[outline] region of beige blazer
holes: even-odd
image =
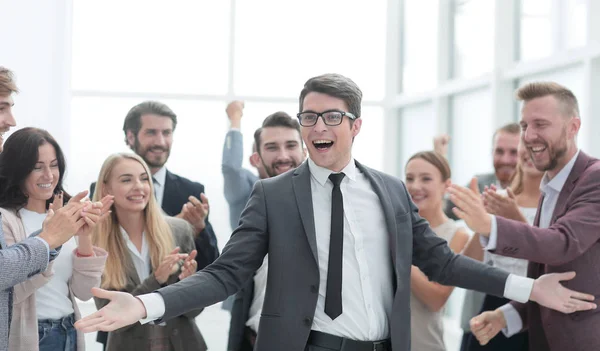
[[[36,290],[47,283],[53,277],[53,263],[50,263],[45,271],[14,287],[14,296],[13,313],[9,337],[9,351],[16,351],[25,350],[30,351],[39,351],[38,329],[35,294]],[[76,320],[82,318],[75,298],[86,301],[92,298],[91,287],[99,287],[107,256],[107,252],[94,246],[95,257],[78,257],[73,254],[73,270],[69,284],[69,297],[73,304]],[[17,243],[28,238],[22,220],[14,210],[0,209],[6,242],[10,245]],[[85,343],[84,334],[77,331],[77,351],[85,351]]]

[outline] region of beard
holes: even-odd
[[[143,149],[136,137],[134,145],[134,152],[140,156],[147,164],[151,168],[160,168],[164,166],[168,159],[170,155],[170,149],[158,146],[151,146]],[[151,158],[150,152],[154,150],[160,150],[165,151],[166,155],[163,160],[162,157],[157,157]]]
[[[289,165],[290,169],[294,169],[297,168],[298,164],[294,159],[291,160],[287,162],[279,162],[281,161],[273,162],[270,167],[263,161],[261,161],[263,164],[265,171],[269,177],[274,177],[285,172],[278,172],[277,173],[276,168],[281,165]]]
[[[551,145],[545,141],[541,140],[537,142],[543,144],[548,152],[549,157],[549,161],[545,164],[537,165],[533,156],[533,151],[529,150],[529,152],[531,159],[538,170],[543,172],[555,169],[557,166],[560,159],[566,155],[567,151],[567,133],[566,128],[564,128],[557,142]]]

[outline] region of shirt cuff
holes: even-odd
[[[240,128],[236,128],[232,127],[228,130],[233,131],[241,132],[241,129]]]
[[[514,274],[510,274],[507,279],[505,286],[504,295],[505,298],[516,301],[522,303],[526,303],[529,299],[533,288],[534,280],[530,278],[522,277]]]
[[[165,310],[165,305],[164,300],[159,293],[152,293],[135,296],[140,300],[144,306],[146,310],[146,318],[139,320],[142,325],[158,319],[164,316]]]
[[[480,243],[484,250],[489,251],[495,250],[497,247],[497,227],[496,218],[494,215],[490,215],[491,219],[491,227],[489,237],[485,237],[484,235],[480,235]]]
[[[48,261],[50,261],[50,251],[49,244],[43,239],[37,236],[35,236],[34,239],[41,240],[39,241],[43,242],[47,250],[47,253]]]
[[[506,327],[502,329],[502,333],[508,338],[520,332],[523,328],[523,323],[521,317],[516,309],[510,304],[505,304],[498,309],[504,314],[504,316],[506,323]]]

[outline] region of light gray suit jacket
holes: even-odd
[[[184,281],[158,290],[164,299],[166,311],[163,319],[167,320],[192,309],[211,305],[237,292],[242,285],[248,281],[261,264],[265,255],[269,254],[268,282],[255,351],[304,351],[312,325],[319,292],[319,273],[315,227],[313,213],[309,165],[305,161],[301,166],[282,175],[257,182],[237,228],[219,258],[214,263]],[[418,266],[429,278],[443,284],[479,290],[502,297],[508,273],[453,253],[445,241],[431,230],[428,223],[418,215],[418,210],[412,202],[403,183],[398,179],[363,166],[357,162],[357,167],[365,174],[381,201],[389,235],[390,253],[394,275],[394,299],[390,323],[392,346],[395,351],[410,351],[410,278],[411,264]]]
[[[25,281],[31,277],[47,269],[49,256],[48,250],[42,241],[34,238],[29,238],[15,245],[8,247],[5,241],[1,224],[0,226],[0,351],[7,350],[8,348],[9,327],[11,323],[13,294],[13,286],[17,284]]]

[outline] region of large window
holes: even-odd
[[[586,15],[587,5],[585,0],[521,0],[520,60],[529,60],[547,57],[562,50],[577,48],[583,46],[587,42],[586,28],[587,20]]]
[[[453,67],[453,77],[460,78],[472,78],[491,71],[493,63],[494,25],[494,0],[454,0],[454,44]]]
[[[402,76],[403,80],[402,91],[406,93],[411,93],[422,92],[434,88],[437,83],[437,64],[438,52],[437,48],[438,26],[438,10],[439,2],[436,0],[406,0],[404,3],[404,19],[403,42],[403,65]]]
[[[406,108],[402,110],[400,129],[399,133],[402,135],[400,149],[401,147],[400,168],[400,177],[404,180],[404,171],[405,165],[409,158],[418,151],[433,150],[433,140],[437,132],[437,121],[433,111],[433,106],[427,103]]]
[[[295,1],[261,0],[259,1],[237,1],[235,28],[235,93],[244,96],[283,96],[297,98],[301,88],[307,78],[325,73],[336,72],[349,76],[362,88],[366,100],[382,100],[384,92],[386,20],[386,1],[350,1],[344,0],[322,1],[317,0]]]
[[[493,171],[492,152],[492,137],[494,128],[490,117],[491,111],[491,95],[488,89],[475,91],[463,93],[454,97],[451,102],[451,113],[452,119],[451,123],[452,139],[450,145],[453,176],[453,182],[463,185],[467,184],[473,176]]]

